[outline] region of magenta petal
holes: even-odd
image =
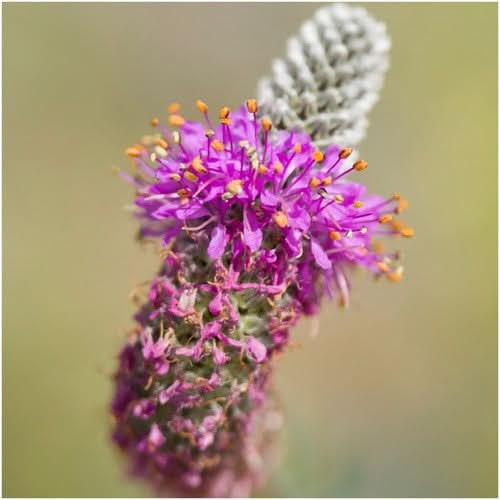
[[[226,231],[225,227],[221,225],[217,225],[213,230],[211,234],[211,240],[208,246],[207,252],[210,257],[215,260],[220,259],[224,253],[225,248],[227,240],[226,237]]]
[[[249,340],[247,345],[249,354],[258,362],[263,362],[267,355],[267,350],[263,343],[252,336]]]
[[[243,214],[243,241],[253,253],[260,248],[262,241],[262,230],[258,227],[258,223],[255,214],[252,209],[245,208]]]
[[[331,269],[332,265],[327,255],[320,244],[315,240],[311,240],[311,250],[314,258],[319,267],[326,270]]]

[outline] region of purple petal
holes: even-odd
[[[315,240],[311,240],[311,250],[314,258],[319,267],[326,270],[331,269],[332,265],[327,255],[319,243]]]
[[[215,260],[220,259],[224,253],[225,248],[226,244],[226,232],[225,227],[221,225],[217,225],[213,230],[211,234],[211,240],[209,244],[207,252],[210,257]]]
[[[262,231],[258,226],[258,222],[256,218],[255,213],[251,210],[245,207],[243,214],[243,241],[249,248],[253,252],[257,251],[260,247],[262,242]]]
[[[263,343],[253,337],[251,337],[248,342],[247,346],[249,354],[258,362],[262,362],[266,358],[267,352],[266,348]]]

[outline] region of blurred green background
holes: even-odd
[[[133,285],[150,277],[156,271],[157,257],[132,241],[136,225],[123,208],[131,199],[131,189],[110,173],[112,165],[128,165],[122,150],[149,130],[150,116],[165,116],[167,102],[180,101],[188,117],[195,117],[194,100],[200,96],[216,109],[224,103],[234,107],[254,94],[257,79],[268,71],[272,57],[283,55],[286,40],[319,4],[8,4],[3,5],[4,206],[3,361],[3,470],[4,496],[150,496],[147,486],[126,479],[122,462],[108,442],[110,379],[133,309],[126,296]],[[287,414],[282,460],[264,494],[274,496],[497,496],[497,6],[493,4],[447,4],[367,4],[370,13],[386,23],[393,41],[392,64],[381,99],[371,116],[371,129],[360,150],[371,166],[362,177],[373,192],[401,191],[412,202],[405,220],[416,228],[416,239],[402,242],[406,271],[402,284],[375,283],[363,273],[356,277],[351,309],[342,312],[332,303],[323,304],[319,336],[310,339],[311,320],[303,322],[293,334],[299,349],[292,349],[277,365],[277,383]]]

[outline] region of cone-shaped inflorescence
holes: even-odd
[[[258,90],[258,96],[262,111],[271,118],[276,129],[299,130],[308,133],[317,147],[322,150],[332,143],[342,146],[356,146],[363,138],[368,124],[367,115],[377,100],[388,65],[388,53],[391,45],[383,24],[373,19],[364,9],[341,4],[325,6],[316,12],[313,18],[304,23],[298,35],[289,39],[286,58],[273,61],[272,75],[261,80]]]
[[[141,238],[158,238],[164,244],[161,269],[149,285],[143,304],[136,315],[137,326],[120,355],[112,411],[115,418],[114,441],[127,453],[133,473],[142,475],[161,490],[193,496],[246,496],[265,478],[267,452],[281,420],[269,390],[273,359],[288,343],[290,329],[302,315],[316,314],[323,295],[336,296],[346,306],[349,294],[348,268],[362,267],[374,274],[398,282],[403,274],[395,254],[385,252],[375,238],[383,235],[411,237],[413,231],[393,218],[406,207],[406,202],[397,194],[385,198],[368,194],[364,185],[346,179],[348,174],[357,174],[368,166],[364,160],[349,161],[351,150],[331,145],[324,154],[315,148],[306,133],[279,132],[271,141],[271,120],[257,118],[257,101],[251,100],[233,114],[226,106],[220,112],[217,126],[209,120],[206,104],[199,100],[196,105],[204,117],[204,123],[187,122],[178,112],[178,105],[171,106],[169,120],[173,131],[152,119],[156,132],[126,151],[136,168],[133,176],[121,171],[121,175],[137,187],[136,203]]]

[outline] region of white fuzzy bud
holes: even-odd
[[[377,101],[389,63],[388,58],[390,43],[384,24],[373,19],[365,9],[341,4],[335,4],[320,8],[312,18],[303,24],[298,35],[288,40],[286,58],[273,61],[271,76],[262,79],[258,86],[259,115],[268,116],[273,123],[273,130],[283,129],[304,131],[311,135],[317,147],[324,149],[331,144],[342,146],[356,146],[364,137],[368,124],[367,115]]]

